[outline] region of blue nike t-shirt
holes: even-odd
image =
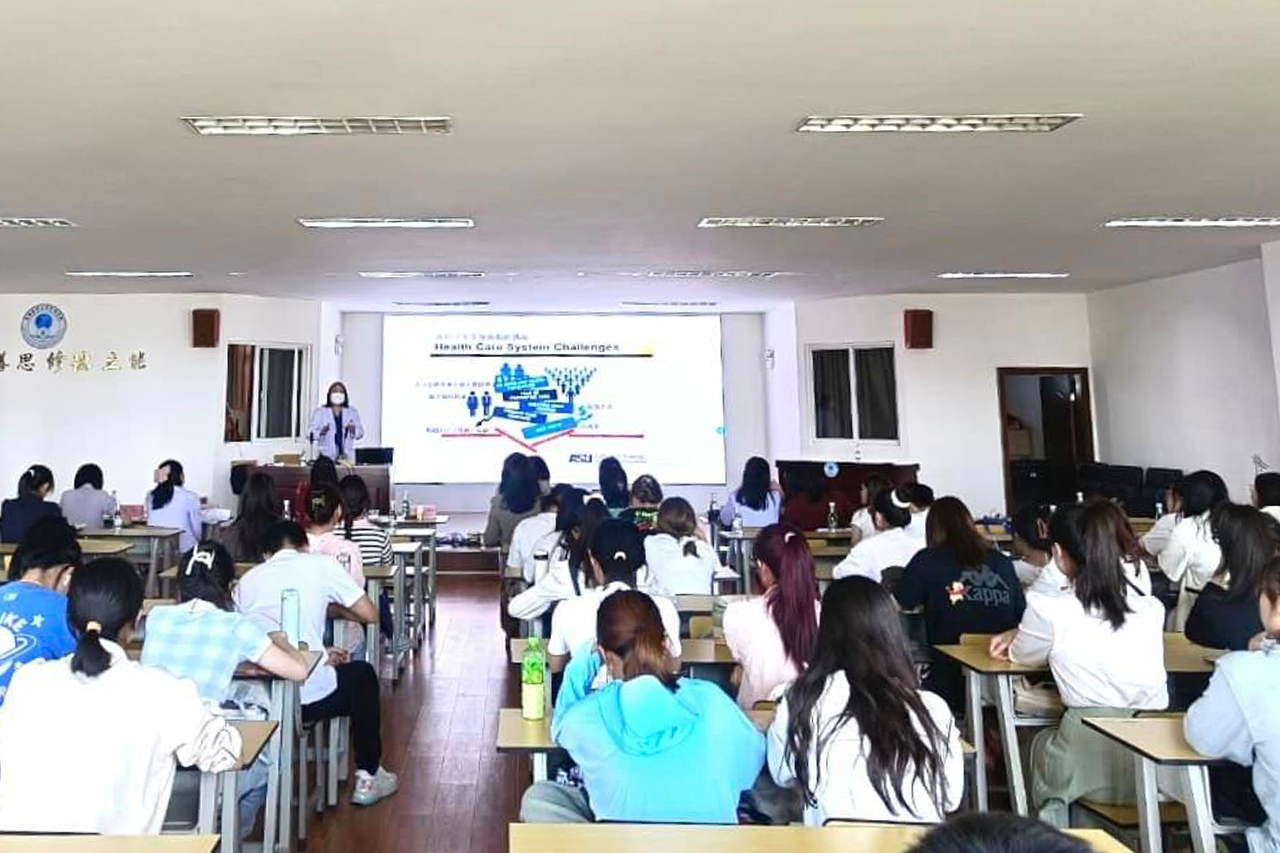
[[[67,618],[67,600],[65,596],[35,584],[18,581],[0,587],[0,704],[2,704],[13,674],[25,664],[36,660],[61,658],[73,652],[77,642],[70,631]]]

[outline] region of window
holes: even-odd
[[[818,439],[899,441],[899,435],[894,348],[890,346],[864,345],[814,348],[810,349],[814,423],[814,437]]]
[[[224,440],[228,442],[244,442],[262,439],[301,438],[304,401],[303,390],[309,353],[306,347],[271,345],[229,344],[227,352],[228,360]]]

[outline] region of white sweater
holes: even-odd
[[[200,699],[195,683],[129,660],[118,644],[102,641],[112,657],[111,667],[93,679],[70,671],[71,656],[28,664],[14,676],[0,713],[0,831],[69,832],[112,834],[155,834],[161,830],[178,762],[216,773],[236,765],[242,747],[239,733]]]

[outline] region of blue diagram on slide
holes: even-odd
[[[474,391],[468,394],[466,401],[469,415],[474,418],[478,408],[482,411],[482,423],[492,419],[501,419],[522,423],[521,436],[527,440],[546,438],[571,431],[591,416],[586,409],[576,405],[576,399],[597,371],[594,367],[547,368],[542,375],[528,374],[522,364],[511,365],[504,363],[493,381],[493,390],[502,398],[496,406],[487,388],[478,399]]]

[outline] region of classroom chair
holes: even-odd
[[[1102,828],[1135,851],[1140,848],[1138,806],[1109,804],[1081,798],[1073,803],[1069,822],[1072,828]],[[1162,843],[1162,849],[1172,849],[1172,835],[1186,830],[1187,818],[1184,804],[1174,801],[1159,802]]]

